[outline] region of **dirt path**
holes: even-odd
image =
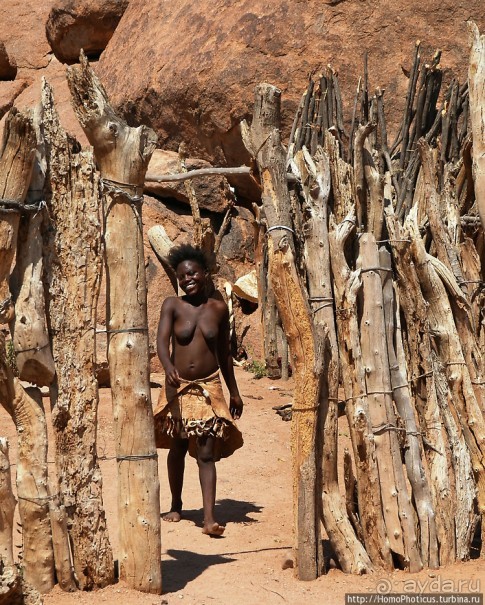
[[[239,424],[245,439],[245,446],[231,457],[218,463],[218,488],[216,512],[219,520],[227,525],[223,538],[209,538],[201,533],[201,498],[195,459],[187,459],[184,498],[185,518],[178,524],[162,523],[162,542],[163,596],[147,595],[132,591],[119,584],[94,593],[64,593],[57,588],[43,599],[46,605],[157,605],[180,603],[188,605],[213,605],[306,604],[345,605],[345,593],[406,592],[481,592],[485,586],[485,563],[480,560],[457,564],[437,572],[428,570],[414,575],[398,572],[385,576],[375,574],[363,577],[352,577],[335,570],[314,582],[306,583],[295,581],[292,569],[283,570],[280,564],[292,545],[291,464],[289,441],[290,423],[283,422],[271,408],[275,405],[291,401],[292,383],[273,382],[266,379],[255,380],[252,375],[237,368],[236,373],[245,405],[245,412]],[[110,392],[105,388],[101,393],[99,439],[99,454],[109,459],[101,461],[104,483],[104,495],[111,539],[116,557],[118,546],[116,512],[116,469],[113,449]],[[168,510],[170,497],[165,468],[166,452],[160,451],[161,510]],[[9,417],[0,409],[0,436],[9,436],[11,444],[11,461],[15,462],[15,430]],[[344,422],[341,429],[341,439],[347,439]],[[158,393],[153,390],[154,401]]]

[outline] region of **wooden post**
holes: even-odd
[[[48,163],[47,182],[49,194],[47,198],[48,214],[44,240],[45,280],[50,335],[57,374],[51,388],[52,417],[56,441],[56,452],[61,494],[68,516],[74,568],[79,588],[89,590],[106,586],[114,581],[114,567],[102,497],[102,479],[96,453],[97,412],[99,399],[95,368],[95,343],[96,309],[101,277],[101,240],[98,183],[91,151],[81,151],[78,142],[68,136],[60,125],[49,84],[44,83],[42,93],[44,116],[44,133]]]
[[[260,310],[261,324],[261,336],[263,344],[264,357],[267,373],[270,378],[279,378],[281,375],[277,361],[278,354],[277,339],[277,310],[273,292],[271,286],[268,282],[268,259],[266,239],[266,230],[267,226],[264,217],[264,210],[255,204],[253,206],[256,216],[254,224],[255,244],[255,265],[258,284],[258,302]]]
[[[309,305],[296,268],[290,213],[290,201],[286,177],[286,154],[281,143],[280,132],[280,102],[281,92],[275,87],[268,84],[261,84],[256,87],[253,120],[250,132],[245,137],[257,162],[263,188],[262,199],[268,227],[268,244],[269,274],[282,324],[288,339],[295,374],[295,387],[292,426],[292,441],[294,496],[294,515],[296,547],[296,573],[299,579],[310,580],[320,575],[322,570],[322,560],[320,530],[321,502],[321,479],[320,475],[321,455],[321,436],[317,434],[317,411],[320,400],[320,388],[316,359],[317,349]]]
[[[145,173],[156,143],[156,134],[148,127],[131,128],[113,111],[103,87],[89,65],[86,57],[82,54],[79,65],[68,68],[68,81],[76,114],[88,139],[93,146],[100,171],[103,190],[107,284],[107,328],[109,336],[108,355],[113,402],[118,470],[120,546],[120,578],[126,581],[130,587],[146,592],[160,594],[162,589],[160,560],[161,556],[159,484],[149,377],[149,358],[145,271],[141,214],[141,205]]]
[[[16,249],[18,228],[20,217],[19,206],[23,205],[28,188],[32,171],[36,144],[36,140],[32,117],[27,114],[23,114],[12,107],[5,121],[2,145],[0,149],[0,200],[13,203],[16,207],[10,208],[3,206],[0,210],[0,323],[7,323],[11,321],[14,315],[14,309],[8,286],[12,262]]]
[[[16,502],[12,492],[10,465],[8,451],[8,442],[6,438],[0,438],[0,500],[1,504],[0,511],[0,605],[20,605],[23,601],[21,582],[20,577],[14,564],[13,553],[13,521]]]
[[[477,26],[473,21],[468,22],[469,33],[470,55],[468,77],[470,118],[473,146],[472,155],[473,159],[472,168],[476,201],[483,228],[485,228],[485,114],[483,109],[485,105],[485,34],[481,35]]]
[[[347,241],[355,226],[356,219],[353,211],[337,226],[331,216],[329,237],[331,265],[334,278],[334,294],[337,311],[337,330],[342,374],[348,378],[344,380],[345,408],[348,419],[356,469],[357,489],[361,528],[366,550],[374,566],[392,570],[393,565],[384,520],[380,495],[379,477],[369,407],[366,394],[365,373],[362,355],[357,314],[357,296],[362,286],[360,269],[352,271],[348,265],[344,249]]]
[[[365,233],[360,237],[358,265],[361,269],[363,285],[363,297],[362,318],[360,324],[362,359],[365,369],[365,381],[375,445],[383,511],[389,544],[394,556],[401,560],[401,564],[413,572],[419,571],[422,567],[415,531],[414,513],[405,480],[397,432],[396,416],[394,411],[389,368],[381,277],[379,271],[379,252],[373,233]]]
[[[329,158],[320,146],[313,159],[305,148],[296,155],[293,162],[301,179],[306,208],[304,225],[302,231],[304,235],[304,255],[310,306],[312,310],[314,329],[319,345],[316,371],[322,385],[320,397],[321,429],[323,433],[323,466],[322,470],[323,496],[323,519],[325,528],[342,570],[348,573],[364,573],[372,569],[372,563],[362,544],[357,538],[346,512],[344,502],[339,491],[337,466],[338,452],[338,411],[339,357],[333,299],[333,292],[330,267],[330,254],[328,236],[328,204],[331,182]],[[330,347],[328,360],[323,347],[328,337]]]
[[[41,226],[43,219],[43,194],[46,166],[45,147],[42,132],[42,104],[38,104],[34,112],[33,122],[37,140],[37,148],[30,186],[26,199],[30,211],[21,217],[18,236],[16,263],[10,281],[10,286],[15,306],[15,318],[9,323],[16,357],[16,365],[21,379],[41,386],[48,386],[52,382],[55,372],[46,322],[44,289],[42,280],[43,268]]]
[[[404,457],[409,481],[411,486],[418,519],[419,541],[421,559],[425,567],[437,568],[439,564],[435,514],[429,484],[429,478],[423,464],[423,454],[422,441],[419,437],[419,430],[414,414],[411,396],[411,387],[407,380],[406,361],[402,338],[399,301],[397,287],[393,287],[391,255],[387,250],[381,248],[379,252],[380,266],[382,267],[381,278],[383,286],[383,299],[386,328],[387,350],[389,361],[391,388],[398,413],[404,424],[406,438],[404,452]]]

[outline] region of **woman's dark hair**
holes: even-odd
[[[175,272],[179,264],[185,261],[190,260],[197,262],[205,271],[209,271],[209,262],[205,252],[201,249],[188,244],[183,244],[172,248],[169,252],[167,259],[169,264]]]

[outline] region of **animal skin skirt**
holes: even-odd
[[[206,378],[190,381],[181,379],[181,384],[178,389],[167,384],[161,392],[154,414],[156,444],[158,448],[169,449],[174,438],[189,439],[189,454],[196,458],[196,438],[203,436],[211,436],[215,437],[214,455],[216,460],[229,456],[237,449],[243,446],[243,437],[232,418],[224,396],[218,371]]]

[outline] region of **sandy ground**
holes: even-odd
[[[292,545],[291,464],[289,441],[290,423],[283,422],[271,407],[291,401],[293,384],[265,379],[256,380],[252,374],[236,368],[240,390],[245,402],[245,411],[239,425],[244,434],[245,446],[231,457],[218,463],[218,489],[216,511],[218,520],[227,525],[223,538],[211,538],[201,533],[201,497],[195,460],[189,458],[187,462],[184,495],[185,518],[178,524],[162,523],[162,551],[163,595],[148,595],[129,590],[121,583],[93,593],[64,593],[57,587],[43,599],[46,605],[159,605],[181,603],[197,605],[309,604],[344,605],[346,593],[373,593],[384,592],[401,593],[434,592],[459,593],[482,592],[485,585],[485,560],[479,559],[436,570],[428,570],[412,575],[398,571],[390,575],[376,574],[361,577],[347,576],[335,568],[314,582],[300,582],[294,578],[292,569],[282,569],[282,562]],[[116,502],[116,466],[114,460],[103,460],[101,464],[104,482],[104,496],[110,534],[115,556],[118,548]],[[102,389],[100,400],[100,424],[98,446],[100,456],[113,456],[110,390]],[[171,505],[166,473],[166,451],[160,451],[161,508],[164,512]],[[11,461],[15,462],[15,429],[9,417],[0,410],[0,436],[8,436],[11,444]],[[343,417],[340,436],[343,441],[348,439]],[[157,392],[155,388],[152,395],[156,401]]]

